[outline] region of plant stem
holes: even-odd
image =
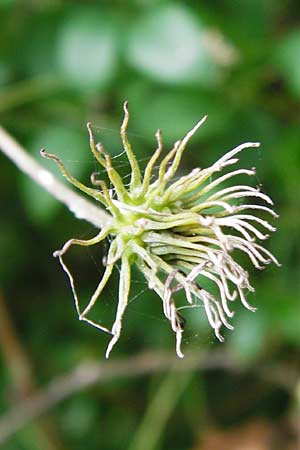
[[[52,94],[61,90],[65,87],[64,82],[60,79],[53,75],[43,75],[17,82],[10,86],[5,87],[0,90],[0,113],[4,113],[12,109],[33,101],[36,101],[42,98],[46,98],[50,94]]]
[[[110,216],[106,212],[78,194],[56,179],[54,175],[46,169],[27,153],[15,139],[8,134],[6,130],[0,127],[0,148],[5,155],[22,171],[59,201],[63,203],[77,218],[85,220],[101,230],[110,220]]]

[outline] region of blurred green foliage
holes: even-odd
[[[129,172],[123,157],[118,133],[124,98],[129,100],[131,113],[130,138],[139,160],[146,162],[155,146],[154,134],[157,128],[162,128],[166,148],[183,135],[199,118],[208,113],[208,121],[188,147],[183,163],[183,170],[209,165],[226,150],[244,141],[262,141],[262,148],[257,151],[250,150],[241,157],[243,166],[257,166],[257,182],[273,199],[280,216],[277,234],[271,237],[269,247],[283,264],[281,270],[271,267],[261,273],[253,272],[252,280],[257,292],[248,299],[258,308],[258,312],[238,311],[234,319],[236,330],[227,335],[224,346],[241,360],[256,363],[261,359],[276,362],[299,357],[300,329],[300,249],[299,245],[300,209],[300,34],[299,30],[300,10],[297,0],[235,0],[195,2],[153,0],[101,1],[27,1],[8,0],[0,2],[0,122],[38,159],[41,146],[60,156],[72,173],[87,182],[90,173],[97,169],[89,151],[85,122],[92,121],[97,139],[104,143],[125,178]],[[77,321],[66,276],[51,255],[69,237],[85,238],[96,233],[89,224],[80,222],[16,169],[4,156],[0,154],[1,170],[1,232],[0,237],[1,265],[0,270],[1,288],[21,341],[30,356],[38,382],[44,383],[85,359],[102,359],[108,337]],[[128,448],[152,397],[160,386],[161,376],[135,381],[115,381],[75,396],[55,409],[55,424],[63,448],[115,449]],[[169,420],[170,425],[157,440],[156,449],[190,449],[201,436],[200,428],[217,421],[218,415],[208,411],[211,406],[224,414],[228,400],[210,395],[215,378],[197,374],[178,401]],[[130,355],[149,348],[174,350],[174,340],[169,325],[163,318],[159,301],[136,272],[134,285],[121,339],[112,357]],[[91,292],[102,270],[101,259],[105,253],[103,249],[73,251],[70,255],[83,298]],[[187,313],[188,325],[186,348],[199,351],[218,347],[199,308]],[[279,416],[289,408],[278,407],[272,396],[261,400],[259,390],[245,404],[241,401],[243,382],[231,391],[230,401],[236,405],[227,423],[235,423],[239,416],[256,415],[254,405],[261,401]],[[96,313],[97,318],[112,320],[116,304],[116,276],[109,284]],[[6,445],[7,450],[41,448],[29,426]],[[8,406],[10,378],[3,358],[1,410]],[[57,174],[56,167],[50,162],[41,161]],[[218,382],[222,397],[222,378]]]

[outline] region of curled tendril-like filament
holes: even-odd
[[[163,157],[159,165],[157,177],[154,177],[154,167],[160,159],[163,149],[161,130],[156,133],[157,148],[147,164],[143,176],[128,139],[127,132],[129,117],[128,102],[124,102],[124,119],[120,129],[121,140],[131,169],[131,177],[128,189],[124,184],[121,177],[113,165],[112,159],[101,143],[95,143],[91,123],[87,124],[91,151],[96,160],[105,170],[112,187],[108,188],[104,180],[99,179],[96,172],[90,177],[94,188],[86,186],[72,176],[57,156],[41,151],[42,156],[54,160],[65,178],[76,187],[105,206],[111,215],[111,220],[95,237],[87,240],[71,239],[54,255],[58,258],[69,279],[79,319],[112,336],[106,351],[107,358],[120,337],[124,315],[128,304],[131,280],[131,264],[135,263],[146,279],[149,289],[154,290],[161,300],[164,314],[176,336],[176,351],[179,358],[183,357],[181,346],[185,322],[179,310],[186,306],[177,307],[174,294],[180,290],[184,291],[187,307],[198,307],[201,303],[217,338],[222,341],[221,327],[233,329],[229,321],[234,313],[230,305],[238,299],[250,311],[256,310],[247,302],[245,294],[254,290],[249,281],[249,274],[234,258],[234,252],[239,251],[247,255],[254,266],[259,269],[272,262],[280,265],[272,253],[256,242],[267,238],[275,229],[267,220],[257,217],[255,213],[270,214],[273,218],[278,216],[271,208],[273,201],[258,188],[242,184],[224,187],[224,183],[232,180],[241,175],[254,176],[255,169],[235,169],[221,175],[219,173],[238,162],[237,155],[246,148],[258,148],[259,143],[249,142],[240,145],[231,150],[206,169],[196,168],[186,175],[173,179],[177,172],[185,149],[190,139],[206,120],[206,115]],[[109,235],[111,242],[106,261],[104,273],[86,307],[81,311],[72,275],[62,258],[73,245],[86,246],[99,244]],[[117,261],[120,261],[119,293],[115,318],[111,329],[89,319],[88,315],[103,292]],[[198,277],[209,280],[215,287],[216,294],[200,286]],[[255,203],[244,202],[247,198]],[[264,201],[268,206],[259,204]]]

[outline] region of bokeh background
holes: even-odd
[[[115,158],[115,163],[126,180],[129,173],[118,136],[123,100],[130,100],[130,140],[143,167],[155,147],[154,133],[158,127],[163,130],[166,149],[206,113],[209,119],[190,144],[183,160],[182,173],[198,166],[205,167],[227,150],[245,141],[261,141],[263,146],[257,151],[247,150],[241,157],[241,166],[258,168],[255,180],[273,198],[280,217],[277,231],[266,245],[282,262],[282,268],[271,267],[251,275],[256,292],[247,299],[259,309],[255,314],[238,307],[233,322],[236,330],[227,333],[224,345],[216,342],[200,308],[187,313],[188,324],[183,346],[190,359],[179,361],[180,373],[174,370],[174,336],[162,314],[160,301],[136,271],[122,335],[108,362],[103,355],[109,337],[77,320],[67,279],[51,253],[71,237],[87,238],[96,234],[92,226],[79,220],[18,170],[5,156],[1,154],[0,309],[1,358],[0,363],[0,429],[11,430],[18,421],[9,411],[21,411],[23,402],[44,391],[62,375],[91,362],[110,371],[111,376],[76,389],[44,408],[39,418],[26,423],[26,408],[24,425],[1,440],[5,450],[104,449],[240,450],[249,449],[300,449],[299,351],[300,339],[300,232],[300,8],[297,0],[233,0],[198,2],[147,0],[116,1],[2,0],[0,4],[0,123],[38,160],[41,146],[59,155],[73,174],[88,183],[90,173],[98,169],[89,151],[85,123],[91,120],[96,136]],[[75,273],[81,296],[86,299],[103,270],[101,261],[106,250],[105,244],[94,250],[80,248],[71,252],[68,259]],[[96,314],[112,319],[116,306],[117,272],[106,289]],[[58,174],[52,162],[41,160],[42,164]],[[149,351],[146,361],[134,358]],[[128,367],[137,372],[133,378],[128,373]],[[50,398],[60,389],[56,384]]]

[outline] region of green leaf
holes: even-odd
[[[155,131],[159,128],[162,130],[164,143],[166,147],[173,144],[174,140],[181,139],[187,132],[191,128],[191,124],[196,124],[204,115],[208,114],[208,119],[205,123],[193,138],[191,145],[201,140],[225,131],[231,117],[230,106],[226,109],[221,97],[213,96],[197,90],[197,93],[193,91],[185,90],[180,91],[178,89],[167,92],[154,94],[148,93],[142,97],[138,108],[140,112],[137,116],[133,116],[132,121],[139,133],[141,133],[153,143]],[[143,107],[146,103],[147,107]]]
[[[90,89],[94,90],[102,87],[108,84],[115,74],[117,61],[116,52],[116,35],[113,22],[111,17],[101,13],[101,10],[85,9],[81,8],[79,12],[73,13],[65,22],[59,36],[57,48],[57,61],[63,73],[69,83],[80,89]]]
[[[184,83],[214,85],[220,75],[218,66],[215,62],[206,45],[207,29],[199,18],[195,19],[189,10],[182,6],[176,5],[170,5],[154,8],[135,23],[129,37],[127,53],[127,58],[130,64],[156,80],[172,83]]]
[[[293,93],[299,97],[300,95],[300,66],[299,62],[300,58],[300,32],[298,29],[292,31],[283,38],[278,48],[275,56],[275,60],[277,63],[283,77],[292,93]]]

